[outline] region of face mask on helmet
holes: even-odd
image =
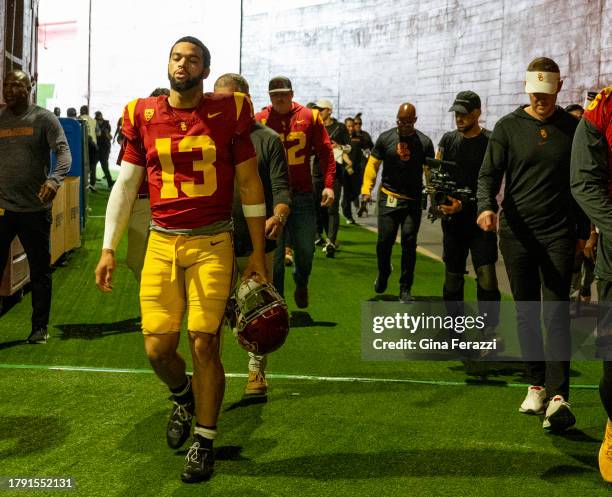
[[[273,286],[268,283],[262,283],[252,278],[241,282],[233,296],[236,319],[235,335],[240,346],[250,352],[260,355],[269,353],[278,349],[285,341],[289,331],[289,318],[286,304],[283,299]]]

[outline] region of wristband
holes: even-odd
[[[242,204],[243,213],[245,218],[254,217],[266,217],[266,206],[264,202],[259,204]]]

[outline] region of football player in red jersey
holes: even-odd
[[[220,340],[218,333],[233,283],[234,261],[231,219],[234,175],[237,181],[253,247],[253,251],[245,275],[257,274],[265,282],[264,233],[266,210],[253,147],[249,135],[254,123],[252,106],[248,96],[240,93],[229,95],[203,94],[203,81],[210,73],[210,53],[200,40],[192,37],[178,39],[171,49],[168,72],[171,88],[170,95],[135,100],[126,106],[122,132],[127,142],[119,177],[109,197],[102,254],[96,270],[96,282],[101,291],[111,291],[115,260],[114,251],[129,220],[129,214],[146,171],[149,187],[152,216],[151,232],[141,279],[140,300],[146,353],[157,375],[171,389],[174,405],[166,432],[168,445],[177,450],[190,435],[192,416],[196,419],[192,445],[188,452],[182,480],[189,483],[205,480],[211,476],[214,462],[212,446],[224,390],[224,372],[219,353]],[[188,331],[194,371],[193,380],[187,376],[185,362],[177,352],[181,320],[188,309]]]
[[[311,272],[316,231],[312,179],[310,165],[312,155],[315,153],[324,178],[324,187],[321,205],[325,207],[334,203],[335,161],[330,140],[318,111],[307,108],[294,101],[291,81],[287,77],[279,76],[269,81],[269,93],[272,104],[257,114],[256,119],[280,134],[287,153],[290,189],[292,194],[292,209],[282,234],[278,240],[278,247],[285,247],[287,235],[293,249],[295,262],[293,275],[296,286],[294,297],[298,308],[306,308],[308,304],[308,280]],[[284,254],[282,250],[276,250],[274,262],[274,285],[282,296],[284,294]]]
[[[612,325],[610,321],[612,296],[612,87],[607,87],[588,106],[575,133],[572,149],[571,170],[571,178],[572,194],[591,221],[599,230],[599,244],[595,267],[598,295],[602,313],[598,325],[598,335],[599,355],[604,358],[603,375],[600,384],[600,396],[608,417],[604,438],[599,453],[599,465],[601,474],[605,481],[612,482]]]

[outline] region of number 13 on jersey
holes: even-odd
[[[217,178],[214,163],[216,159],[216,149],[215,144],[211,137],[206,135],[199,136],[185,136],[178,143],[178,153],[189,153],[196,149],[201,149],[202,159],[191,161],[191,171],[184,171],[185,175],[193,177],[190,181],[182,181],[178,188],[175,182],[175,164],[172,157],[172,138],[157,138],[155,144],[161,167],[162,187],[160,193],[162,199],[178,198],[180,189],[188,197],[203,197],[213,195],[217,189]],[[202,173],[203,182],[196,183],[196,172]]]

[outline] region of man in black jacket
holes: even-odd
[[[100,135],[97,138],[98,152],[97,159],[100,163],[109,189],[113,186],[114,182],[111,175],[108,161],[111,149],[111,143],[112,139],[111,128],[109,121],[104,119],[101,111],[95,111],[95,120],[100,131]]]
[[[474,269],[476,273],[477,291],[480,313],[487,316],[487,331],[491,334],[499,319],[499,303],[501,296],[498,288],[495,264],[498,258],[496,233],[489,231],[483,231],[476,225],[477,213],[476,201],[462,200],[449,196],[447,204],[440,205],[440,210],[444,215],[441,222],[443,233],[443,256],[445,264],[445,275],[443,294],[445,300],[453,302],[464,301],[464,279],[468,254],[471,253]],[[447,172],[459,188],[469,188],[474,194],[477,190],[477,179],[487,147],[491,132],[480,127],[481,103],[480,97],[472,91],[461,91],[457,96],[449,111],[455,113],[456,130],[445,133],[439,143],[437,158],[456,163]]]
[[[411,289],[413,283],[416,257],[417,236],[421,220],[421,205],[423,166],[427,157],[434,158],[434,148],[431,139],[414,128],[417,120],[416,109],[411,103],[403,103],[399,108],[397,115],[397,126],[384,132],[379,136],[368,160],[361,192],[363,201],[370,202],[379,167],[383,163],[382,178],[378,201],[378,235],[377,248],[378,274],[374,287],[377,294],[386,291],[388,279],[391,273],[391,254],[398,230],[401,226],[401,243],[402,249],[399,300],[404,303],[412,302]]]
[[[344,214],[347,219],[352,219],[350,212],[350,176],[353,172],[346,162],[347,154],[350,150],[350,137],[346,125],[332,117],[333,108],[330,100],[324,99],[318,99],[314,107],[318,109],[332,144],[336,166],[336,178],[334,186],[335,201],[332,205],[320,208],[322,225],[327,234],[327,241],[323,249],[327,258],[333,258],[337,248],[336,242],[339,225],[339,208],[341,191],[343,191],[342,205]],[[345,208],[348,201],[348,216]]]
[[[361,113],[357,113],[354,118],[346,118],[352,122],[352,130],[345,120],[351,139],[351,149],[349,155],[354,172],[351,178],[353,187],[353,201],[357,210],[358,218],[367,213],[367,204],[360,205],[359,200],[360,191],[363,180],[365,168],[370,152],[374,145],[371,137],[368,132],[362,130],[362,122]]]
[[[577,217],[570,191],[569,174],[571,145],[578,121],[555,104],[562,85],[559,67],[552,59],[542,57],[534,59],[527,68],[525,91],[529,94],[530,105],[522,106],[499,120],[494,128],[478,179],[478,224],[484,231],[495,231],[497,227],[497,195],[505,174],[503,210],[500,220],[500,249],[504,260],[517,310],[517,328],[530,386],[519,411],[528,414],[546,413],[543,428],[555,431],[565,430],[576,422],[568,404],[570,339],[568,299],[576,240]],[[544,314],[548,335],[545,352],[540,322],[541,300],[544,299]]]

